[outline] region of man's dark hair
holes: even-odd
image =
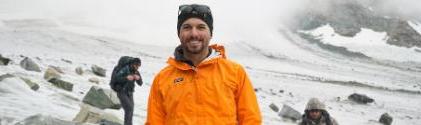
[[[140,65],[141,64],[141,60],[138,58],[133,58],[130,62],[130,64],[139,64]]]

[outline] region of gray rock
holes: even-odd
[[[106,70],[103,68],[96,65],[93,65],[91,68],[94,74],[99,75],[97,76],[105,77],[106,75]]]
[[[111,109],[120,109],[121,107],[120,102],[115,92],[108,89],[104,89],[94,86],[90,88],[90,89],[83,99],[83,102],[102,109],[110,108]]]
[[[363,4],[354,0],[348,1],[328,0],[325,9],[325,11],[317,11],[321,9],[317,7],[310,7],[301,13],[297,14],[298,16],[297,21],[292,21],[296,23],[296,25],[290,25],[297,27],[291,27],[300,30],[309,30],[317,28],[324,25],[329,24],[333,28],[335,32],[343,36],[353,37],[354,36],[361,31],[361,28],[371,29],[377,32],[386,32],[388,36],[387,43],[393,45],[404,47],[421,47],[421,34],[417,33],[415,29],[410,26],[407,19],[397,16],[387,14],[380,12],[376,12],[382,9],[376,8],[372,6]]]
[[[89,77],[88,81],[94,83],[99,84],[99,82],[100,82],[98,78],[94,77],[90,78]]]
[[[55,78],[56,79],[60,79],[61,78],[60,73],[53,68],[49,67],[45,72],[44,75],[44,79],[48,81],[49,80]]]
[[[392,24],[392,28],[389,29],[387,33],[390,37],[387,41],[387,43],[398,46],[410,48],[415,46],[417,47],[421,47],[421,35],[408,24],[408,21],[404,20],[399,20],[401,21],[394,22],[394,24]]]
[[[60,67],[56,66],[49,65],[51,66],[48,67],[52,68],[58,72],[62,74],[64,74],[64,72]]]
[[[0,56],[0,65],[9,65],[7,64],[11,61],[10,60],[9,58],[2,57],[1,53]]]
[[[300,120],[302,115],[301,114],[301,113],[291,107],[287,105],[283,105],[283,107],[279,113],[278,115],[281,117],[293,120],[294,121]]]
[[[104,111],[100,109],[86,104],[82,104],[81,107],[80,111],[73,120],[74,122],[81,123],[92,123],[96,124],[98,123],[101,125],[122,125],[122,120],[121,120],[117,117],[109,113],[105,113]]]
[[[73,84],[69,82],[54,78],[51,79],[47,81],[51,83],[54,85],[55,85],[55,86],[68,91],[72,91],[73,89]]]
[[[31,59],[27,57],[26,57],[20,62],[20,66],[24,69],[30,71],[42,72],[41,71],[41,70],[38,65],[39,64],[37,64]]]
[[[32,90],[36,91],[41,87],[36,83],[34,82],[29,79],[21,77],[21,78]]]
[[[25,119],[24,120],[17,123],[14,125],[76,125],[76,123],[74,122],[62,120],[55,118],[54,118],[50,116],[45,116],[40,114],[36,114],[38,115],[31,116]]]
[[[349,37],[353,37],[362,30],[360,29],[362,28],[356,27],[347,27],[332,25],[332,27],[336,33],[338,33],[340,35]]]
[[[65,59],[61,59],[62,61],[67,63],[72,64],[72,61]]]
[[[10,74],[4,74],[0,76],[0,82],[5,79],[8,78],[16,77],[14,75]]]
[[[275,104],[271,103],[269,106],[273,111],[278,112],[279,110],[279,109]]]
[[[84,73],[82,67],[77,67],[75,70],[75,71],[78,75],[82,75]]]
[[[385,114],[382,114],[379,120],[379,122],[385,125],[391,125],[393,120],[393,118],[387,113],[383,113]]]
[[[349,96],[348,97],[349,100],[362,104],[365,104],[374,102],[374,99],[371,98],[367,96],[362,94],[361,94],[356,93],[352,94]]]

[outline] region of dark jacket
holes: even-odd
[[[116,79],[117,83],[117,87],[119,91],[125,91],[134,92],[135,83],[134,85],[135,80],[131,81],[126,78],[128,75],[132,75],[135,74],[141,77],[140,78],[140,79],[135,82],[140,86],[143,84],[142,78],[138,71],[131,68],[131,65],[126,65],[128,66],[125,66],[118,71],[117,70]]]

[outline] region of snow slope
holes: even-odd
[[[255,88],[260,88],[257,93],[259,105],[262,113],[264,125],[276,125],[281,124],[292,125],[296,123],[279,117],[269,106],[272,102],[280,108],[284,104],[288,105],[303,113],[307,100],[313,97],[318,97],[325,102],[331,115],[342,125],[376,125],[380,115],[387,112],[394,117],[393,125],[415,125],[421,122],[421,81],[420,54],[411,49],[398,48],[384,44],[384,34],[365,29],[354,38],[344,38],[334,34],[328,25],[307,33],[318,37],[321,43],[347,48],[350,52],[359,52],[371,58],[355,58],[332,51],[299,36],[300,33],[291,32],[283,26],[256,19],[244,24],[228,25],[237,22],[232,18],[246,19],[247,15],[230,16],[240,10],[224,13],[220,11],[231,7],[213,2],[207,2],[215,8],[215,19],[225,23],[218,23],[212,43],[219,43],[226,46],[228,57],[241,64],[246,68]],[[164,15],[155,15],[154,6],[146,6],[141,14],[146,17],[152,17],[156,16],[163,19],[154,23],[161,24],[156,30],[151,30],[152,26],[145,26],[155,20],[144,19],[144,21],[123,24],[125,19],[129,19],[136,16],[141,11],[123,11],[129,13],[119,17],[117,12],[110,12],[117,21],[113,23],[108,22],[113,18],[94,18],[95,13],[89,13],[85,15],[78,13],[63,17],[45,18],[44,11],[26,14],[26,10],[37,10],[27,4],[27,9],[16,7],[20,2],[6,1],[0,3],[0,54],[13,60],[9,66],[0,66],[0,75],[8,73],[18,76],[28,78],[40,85],[40,90],[34,91],[30,90],[20,78],[9,78],[0,82],[0,125],[12,124],[29,116],[40,113],[71,121],[79,111],[82,99],[92,85],[107,88],[110,73],[118,58],[123,55],[138,56],[142,58],[142,67],[140,71],[145,82],[144,86],[136,88],[134,122],[137,125],[143,124],[146,117],[146,108],[150,85],[155,74],[162,68],[176,45],[177,38],[174,31],[175,27],[175,14],[177,2],[162,5],[171,8],[162,10],[172,14]],[[49,65],[58,66],[64,70],[63,79],[75,84],[74,91],[69,92],[56,88],[42,78],[43,74],[24,70],[18,65],[24,56],[32,58],[44,72]],[[92,64],[99,65],[107,69],[107,77],[98,77],[100,81],[99,85],[88,82],[89,78],[96,76],[88,70]],[[347,96],[355,92],[365,94],[375,99],[375,103],[365,105],[357,104],[348,100]],[[262,18],[269,13],[259,13],[273,10],[258,9],[264,4],[253,1],[246,1],[257,11],[251,14]],[[106,1],[100,10],[104,10],[108,7],[116,7],[122,9],[121,4],[135,4],[130,2],[113,5],[111,1]],[[58,6],[55,2],[50,1],[46,3],[40,2],[33,2],[34,6],[52,5],[48,7]],[[81,76],[74,72],[75,68],[81,66],[87,72]],[[123,110],[105,110],[111,113],[123,118]],[[145,1],[143,5],[160,5],[159,2]],[[259,21],[258,25],[246,26],[252,21]],[[90,10],[88,4],[82,4],[87,7],[81,10]],[[69,7],[79,2],[69,2]],[[145,39],[134,38],[137,34]],[[59,15],[53,11],[51,15]],[[135,30],[126,28],[133,26]],[[108,20],[103,22],[98,21],[102,19]],[[259,31],[256,35],[253,29]],[[419,24],[414,23],[414,27]]]
[[[334,32],[333,28],[329,25],[324,26],[320,27],[311,31],[306,31],[304,32],[317,37],[323,43],[332,45],[336,46],[345,47],[354,52],[360,52],[370,57],[381,59],[384,59],[402,62],[408,61],[421,62],[421,55],[417,52],[415,52],[416,46],[410,49],[403,47],[392,46],[386,43],[387,37],[386,32],[376,32],[370,29],[362,28],[361,32],[360,32],[354,37],[348,37],[342,36]],[[416,23],[409,23],[415,28],[420,28]],[[416,30],[419,32],[420,30]]]

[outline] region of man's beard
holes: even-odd
[[[182,46],[185,51],[186,52],[192,54],[199,54],[204,51],[205,47],[206,49],[205,45],[199,46],[201,48],[197,49],[193,49],[195,50],[189,49],[190,48],[186,45],[182,45]]]

